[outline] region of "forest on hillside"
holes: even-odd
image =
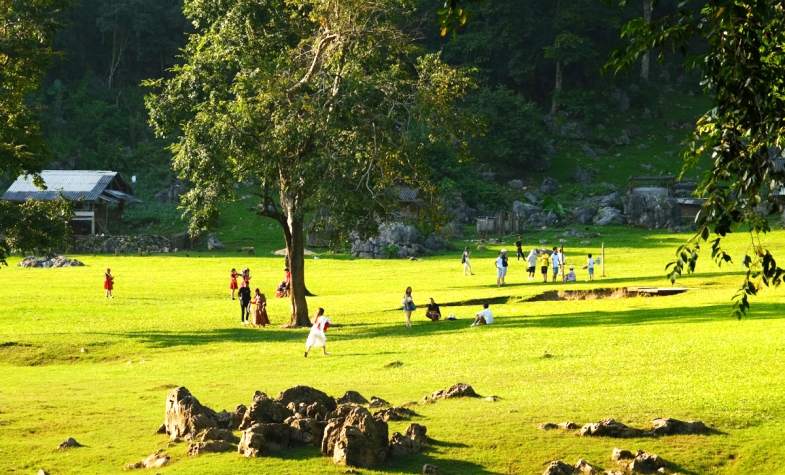
[[[488,204],[503,199],[491,186],[477,184],[475,171],[483,171],[501,183],[506,178],[525,178],[533,171],[546,172],[565,127],[609,121],[608,110],[629,115],[650,110],[666,84],[697,91],[696,81],[685,81],[681,57],[645,58],[645,65],[616,75],[603,69],[612,51],[620,46],[619,27],[634,17],[655,17],[674,11],[677,2],[658,2],[655,10],[646,9],[652,2],[634,2],[624,7],[597,0],[552,1],[548,0],[497,0],[472,4],[469,28],[441,39],[437,22],[438,0],[416,1],[414,21],[406,25],[429,51],[438,51],[450,64],[472,68],[479,87],[467,97],[462,106],[480,119],[482,132],[472,139],[472,164],[460,162],[447,151],[432,154],[443,172],[443,189],[477,190],[469,196]],[[138,177],[137,193],[148,198],[175,182],[170,167],[171,154],[153,135],[147,123],[142,80],[167,76],[168,69],[174,64],[191,28],[182,14],[181,0],[75,0],[65,15],[54,45],[60,54],[49,71],[39,97],[46,140],[53,155],[51,167],[81,169],[113,169]]]

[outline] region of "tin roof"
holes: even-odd
[[[116,203],[122,201],[126,202],[139,201],[130,194],[131,190],[129,185],[123,180],[117,172],[111,171],[79,170],[45,170],[39,173],[46,186],[46,190],[38,189],[33,182],[32,176],[20,175],[1,198],[10,201],[23,201],[29,199],[46,201],[56,199],[61,195],[68,201],[95,201],[99,200]]]

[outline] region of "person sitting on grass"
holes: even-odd
[[[287,266],[285,269],[285,277],[283,281],[279,285],[276,290],[275,294],[277,298],[288,297],[290,293],[291,281],[291,272]]]
[[[430,302],[427,306],[426,312],[425,316],[432,321],[436,321],[440,320],[441,316],[439,305],[435,303],[434,299],[430,297]]]
[[[306,343],[306,347],[304,355],[307,359],[308,354],[312,347],[322,347],[324,355],[330,355],[326,350],[326,334],[325,334],[331,323],[330,319],[324,315],[324,309],[320,307],[317,312],[314,323],[309,333]]]
[[[547,283],[548,275],[548,270],[550,263],[550,257],[547,252],[543,251],[539,258],[541,274],[542,274],[544,283]]]
[[[574,266],[570,266],[569,268],[569,272],[566,274],[565,279],[566,282],[576,282],[576,275],[575,273]]]
[[[494,319],[488,303],[484,303],[483,306],[483,310],[479,312],[475,315],[475,319],[471,325],[472,326],[489,325],[494,323]]]

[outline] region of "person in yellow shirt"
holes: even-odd
[[[540,268],[543,278],[543,282],[547,284],[548,270],[550,263],[550,255],[546,252],[542,252],[538,259],[540,264]]]

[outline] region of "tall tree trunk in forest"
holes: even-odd
[[[642,80],[648,82],[650,75],[650,51],[648,50],[642,55],[641,62],[641,71],[640,75]],[[643,0],[643,18],[644,22],[648,25],[651,23],[653,10],[653,0]]]
[[[563,78],[562,63],[559,59],[556,62],[554,87],[553,91],[551,109],[550,113],[553,115],[558,112],[559,97],[561,93],[562,89]]]
[[[305,239],[304,220],[299,208],[299,199],[286,192],[281,191],[281,205],[284,218],[280,221],[283,226],[289,264],[289,269],[291,273],[290,294],[292,309],[291,320],[289,326],[310,326],[306,296],[307,290],[305,284],[304,245]]]

